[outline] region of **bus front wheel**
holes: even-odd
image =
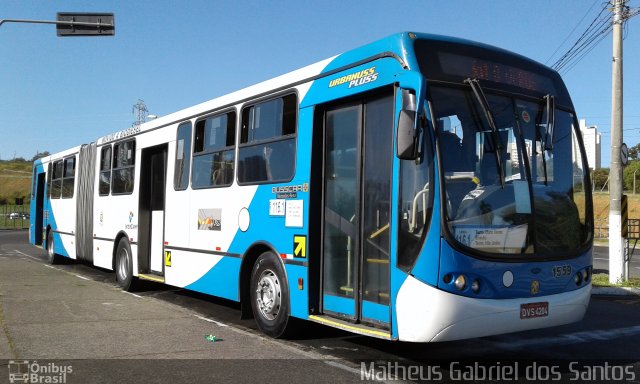
[[[285,333],[289,322],[289,291],[282,262],[271,252],[266,252],[258,257],[253,267],[250,283],[251,304],[254,317],[260,330],[269,336],[276,338],[282,337]]]

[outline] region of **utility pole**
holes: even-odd
[[[614,283],[622,282],[623,278],[625,255],[624,241],[622,237],[622,204],[623,184],[622,180],[623,168],[621,157],[621,150],[623,142],[623,47],[622,38],[625,4],[627,0],[611,0],[614,4],[613,15],[613,52],[612,75],[612,103],[611,130],[610,199],[609,228],[609,282]]]

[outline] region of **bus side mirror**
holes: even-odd
[[[416,126],[417,120],[416,94],[407,89],[401,89],[401,103],[402,107],[399,112],[396,133],[397,157],[403,160],[415,160],[417,157],[417,144],[418,138]]]

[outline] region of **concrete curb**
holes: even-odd
[[[593,287],[591,293],[592,295],[601,296],[640,296],[640,288],[622,287]]]

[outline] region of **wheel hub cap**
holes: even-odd
[[[256,299],[257,305],[263,317],[269,320],[274,320],[277,316],[279,312],[281,304],[281,289],[279,281],[275,274],[271,270],[266,270],[261,274],[256,290]]]

